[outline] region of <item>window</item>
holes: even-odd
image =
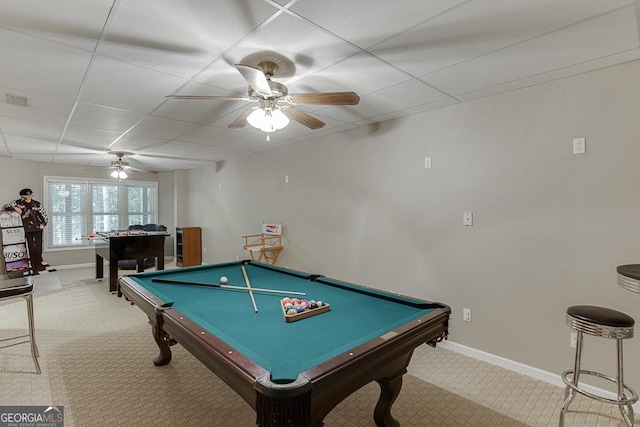
[[[157,183],[131,181],[115,183],[107,181],[52,177],[45,177],[45,208],[49,214],[49,223],[46,229],[47,249],[70,248],[82,248],[88,246],[87,235],[94,232],[117,230],[122,230],[133,224],[145,224],[157,222]]]

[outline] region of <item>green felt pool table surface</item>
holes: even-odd
[[[162,328],[169,331],[166,335],[180,335],[177,341],[190,348],[192,352],[215,372],[219,370],[219,359],[224,359],[226,354],[238,353],[266,372],[265,379],[270,385],[294,383],[301,380],[313,382],[314,372],[332,371],[332,366],[348,364],[350,355],[355,359],[362,353],[375,352],[377,347],[402,347],[401,352],[411,354],[412,350],[423,341],[440,338],[445,334],[450,310],[446,305],[399,295],[320,276],[251,261],[241,261],[138,274],[119,279],[123,293],[149,314],[156,336]],[[330,305],[330,311],[293,322],[285,322],[280,300],[286,296],[324,301]],[[183,284],[161,283],[153,280],[158,279],[218,284],[222,275],[228,278],[227,286],[246,286],[242,270],[244,265],[251,287],[285,291],[281,294],[253,291],[257,312],[247,291]],[[222,360],[221,364],[235,364],[240,366],[239,375],[244,376],[243,371],[255,371],[245,367],[244,362]],[[191,335],[198,341],[200,336],[215,337],[216,343],[192,343]],[[163,354],[167,337],[155,339]],[[207,352],[221,353],[212,361],[208,359]],[[410,342],[407,346],[391,343],[396,340]],[[155,364],[168,364],[171,355],[161,357],[167,360]],[[304,292],[305,296],[294,295],[289,292]]]
[[[251,287],[307,293],[304,298],[324,301],[330,304],[331,311],[290,323],[285,322],[279,301],[287,295],[253,291],[258,313],[255,312],[248,292],[219,288],[153,282],[153,278],[161,278],[217,284],[222,276],[228,277],[227,285],[246,286],[239,262],[219,265],[141,274],[132,278],[165,302],[173,302],[173,307],[269,371],[273,381],[295,381],[299,373],[433,310],[434,306],[418,300],[388,295],[379,291],[367,289],[367,293],[362,293],[363,288],[342,282],[330,280],[321,282],[309,280],[307,273],[287,274],[276,268],[252,264],[245,266]],[[393,297],[387,299],[380,296]]]

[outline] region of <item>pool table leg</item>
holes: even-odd
[[[400,423],[391,415],[391,407],[399,395],[402,387],[403,379],[403,375],[407,372],[407,368],[413,354],[413,350],[391,362],[384,371],[386,374],[374,380],[379,384],[381,390],[380,397],[376,405],[374,412],[374,421],[378,427],[399,427]]]
[[[169,346],[173,343],[169,336],[162,330],[163,318],[161,313],[156,312],[155,318],[155,322],[149,320],[152,325],[152,335],[160,351],[159,355],[153,359],[154,366],[162,366],[171,362],[172,354]]]
[[[384,378],[375,380],[380,385],[381,392],[380,397],[374,411],[374,421],[378,427],[397,427],[401,424],[391,415],[391,408],[400,393],[402,386],[402,379],[404,372],[392,378]]]

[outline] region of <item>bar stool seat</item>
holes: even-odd
[[[21,297],[26,299],[27,307],[29,334],[4,339],[0,341],[5,342],[28,337],[29,340],[16,343],[11,343],[0,348],[21,344],[30,343],[31,351],[32,356],[37,373],[40,374],[41,372],[40,366],[38,361],[39,353],[35,340],[34,314],[33,309],[33,297],[34,285],[32,276],[23,277],[0,281],[0,301]]]
[[[563,381],[566,385],[564,395],[564,402],[560,415],[560,427],[564,426],[564,418],[569,406],[575,397],[577,393],[601,402],[610,404],[617,405],[623,417],[625,424],[629,427],[634,426],[634,414],[632,405],[638,400],[638,395],[632,388],[624,384],[623,371],[623,357],[622,340],[634,337],[634,319],[624,313],[603,307],[584,305],[578,306],[572,306],[567,309],[566,322],[573,329],[577,331],[576,351],[573,370],[564,371],[561,376]],[[581,357],[583,345],[583,334],[617,340],[617,373],[615,378],[597,372],[581,369]],[[610,381],[617,385],[617,398],[613,399],[586,391],[579,383],[579,375],[590,375]]]

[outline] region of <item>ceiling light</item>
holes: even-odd
[[[115,170],[111,173],[111,177],[121,179],[125,179],[129,176],[122,170]]]
[[[263,131],[268,133],[278,131],[276,130],[281,129],[289,124],[289,119],[276,104],[275,101],[269,104],[265,103],[251,112],[247,118],[250,125]]]

